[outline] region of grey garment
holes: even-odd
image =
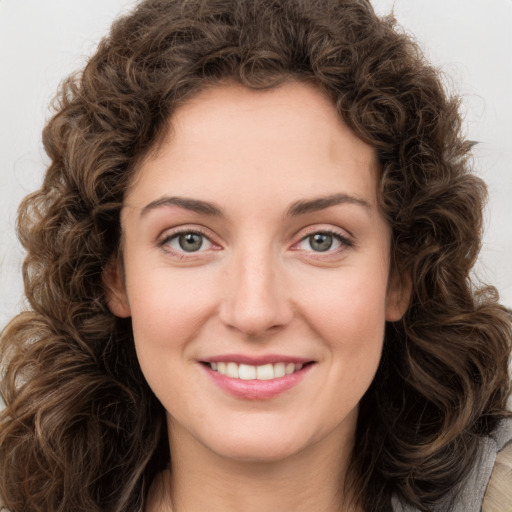
[[[496,431],[488,437],[482,439],[476,462],[473,468],[461,486],[456,492],[449,493],[441,503],[431,510],[431,512],[480,512],[485,494],[498,453],[510,443],[512,443],[512,417],[501,421]],[[392,502],[392,508],[393,512],[420,512],[419,509],[407,504],[403,504],[393,495]],[[1,507],[0,502],[0,512],[10,512],[5,508]]]
[[[496,459],[498,452],[502,450],[505,446],[512,442],[512,417],[501,421],[496,431],[488,437],[482,439],[476,463],[461,487],[454,492],[447,495],[439,505],[432,509],[432,512],[480,512],[486,491]],[[392,506],[393,512],[419,512],[418,508],[405,504],[403,504],[394,496],[392,500]]]

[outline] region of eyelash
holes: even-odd
[[[177,256],[181,259],[189,257],[192,257],[198,253],[202,252],[204,251],[192,251],[188,253],[184,250],[180,251],[174,249],[168,245],[171,241],[177,238],[182,235],[193,234],[201,236],[214,246],[220,247],[216,243],[212,241],[210,236],[205,232],[197,228],[191,229],[184,229],[176,231],[170,234],[165,235],[161,241],[159,241],[157,245],[165,251],[173,254]]]
[[[336,255],[348,248],[354,247],[354,242],[345,236],[338,232],[334,230],[330,229],[314,229],[305,235],[297,242],[291,246],[294,248],[311,237],[318,234],[331,236],[334,239],[340,243],[340,247],[333,250],[329,248],[325,251],[316,251],[312,250],[307,252],[314,254],[316,258],[327,258],[330,256]],[[293,249],[296,250],[301,250],[299,249]]]
[[[312,250],[307,252],[314,254],[316,258],[325,258],[341,252],[348,248],[354,247],[354,242],[337,231],[328,229],[317,229],[311,231],[303,236],[300,240],[292,245],[292,250],[300,251],[297,246],[311,237],[318,234],[331,236],[340,243],[340,247],[332,250],[330,248],[325,251],[316,251]],[[201,229],[195,228],[193,229],[183,229],[166,235],[157,245],[164,250],[177,256],[181,259],[189,257],[193,257],[197,254],[205,251],[190,251],[188,254],[186,250],[179,251],[172,248],[168,245],[171,241],[182,235],[193,234],[201,236],[214,246],[221,247],[212,241],[210,236]]]

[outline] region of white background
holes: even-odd
[[[60,81],[69,73],[82,67],[101,36],[105,34],[112,20],[133,4],[131,0],[0,0],[0,329],[23,306],[20,270],[22,257],[14,232],[16,209],[22,197],[37,188],[41,181],[46,162],[40,139],[41,130],[49,112],[48,106]],[[484,246],[477,272],[481,280],[495,284],[500,291],[505,305],[512,307],[512,58],[512,0],[380,0],[374,0],[375,10],[384,15],[394,7],[395,16],[404,30],[415,35],[430,60],[449,75],[450,89],[463,95],[467,136],[480,142],[476,150],[475,167],[489,185],[490,201],[487,212]]]

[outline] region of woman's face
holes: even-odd
[[[275,460],[295,454],[321,441],[335,447],[353,437],[359,402],[374,377],[381,355],[385,322],[399,319],[405,309],[400,292],[389,278],[390,229],[376,203],[378,168],[374,149],[356,137],[340,119],[330,101],[313,86],[291,83],[270,91],[253,91],[237,85],[219,86],[201,93],[175,113],[169,135],[157,152],[143,163],[127,195],[122,215],[124,275],[111,273],[110,309],[119,316],[131,316],[138,359],[147,381],[167,412],[170,430],[179,438],[203,446],[221,456],[244,460]]]

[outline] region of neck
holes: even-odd
[[[246,512],[263,512],[277,510],[299,512],[318,510],[325,512],[359,512],[358,507],[347,505],[351,500],[343,488],[352,446],[352,436],[349,441],[342,435],[343,441],[338,443],[337,450],[333,450],[333,439],[323,439],[300,452],[278,461],[247,461],[223,457],[202,445],[177,426],[170,429],[170,441],[172,457],[171,470],[162,474],[152,493],[152,502],[159,502],[158,507],[149,507],[150,512],[188,512],[202,510],[213,512],[232,512],[242,510]]]

